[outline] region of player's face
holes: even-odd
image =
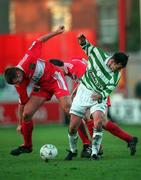
[[[113,72],[119,71],[123,68],[121,64],[119,62],[118,64],[113,61],[115,60],[111,59],[108,64],[110,68]]]
[[[20,84],[23,80],[23,72],[19,70],[16,71],[17,77],[13,79],[13,84]]]

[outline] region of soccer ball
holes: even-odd
[[[57,148],[55,148],[57,147],[51,144],[46,144],[44,145],[40,148],[40,157],[45,161],[49,161],[47,160],[53,159],[57,156],[58,152]]]

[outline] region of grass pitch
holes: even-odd
[[[22,140],[21,136],[18,135],[15,130],[15,127],[7,128],[0,128],[0,180],[40,180],[44,179],[49,180],[74,180],[72,179],[81,180],[141,180],[141,146],[140,142],[141,132],[141,126],[122,126],[126,131],[134,135],[139,137],[139,142],[137,148],[137,152],[135,156],[130,156],[127,147],[126,143],[113,136],[109,133],[105,131],[104,134],[103,144],[104,146],[104,157],[98,161],[93,161],[88,159],[84,159],[80,158],[80,153],[82,145],[79,139],[78,146],[79,154],[77,158],[72,161],[64,161],[64,156],[65,158],[67,152],[65,151],[68,147],[67,131],[68,131],[67,127],[62,125],[46,125],[42,126],[35,126],[33,134],[33,139],[34,149],[32,153],[28,154],[23,154],[17,157],[12,157],[9,153],[11,149],[16,147],[21,144]],[[58,149],[58,155],[55,159],[50,161],[46,163],[40,158],[39,153],[40,147],[47,143],[55,144]]]

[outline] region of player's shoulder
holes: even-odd
[[[80,58],[76,58],[71,60],[72,64],[87,64],[87,60],[83,59],[85,58],[82,58],[78,59]]]

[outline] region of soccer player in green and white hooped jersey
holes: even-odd
[[[105,114],[107,105],[106,104],[107,97],[113,90],[117,85],[119,81],[120,77],[120,70],[126,66],[128,61],[128,56],[122,52],[118,52],[111,56],[110,56],[101,49],[96,47],[88,42],[88,41],[83,34],[78,37],[79,44],[88,56],[88,66],[85,73],[82,78],[75,97],[72,104],[70,112],[71,116],[69,128],[69,132],[68,136],[69,140],[70,150],[68,154],[65,159],[68,160],[72,160],[73,157],[77,156],[77,130],[79,126],[80,122],[86,111],[89,108],[92,116],[95,122],[94,125],[94,130],[92,142],[92,159],[98,159],[98,153],[102,139],[103,133],[102,127],[107,120]]]
[[[100,94],[101,95],[101,99],[106,99],[106,98],[112,91],[117,85],[120,78],[120,74],[122,74],[118,71],[114,72],[112,72],[110,68],[106,65],[108,61],[111,57],[109,55],[99,48],[95,47],[92,45],[87,41],[86,40],[86,45],[82,46],[82,47],[89,57],[89,59],[86,73],[84,75],[81,80],[82,83],[89,89]]]

